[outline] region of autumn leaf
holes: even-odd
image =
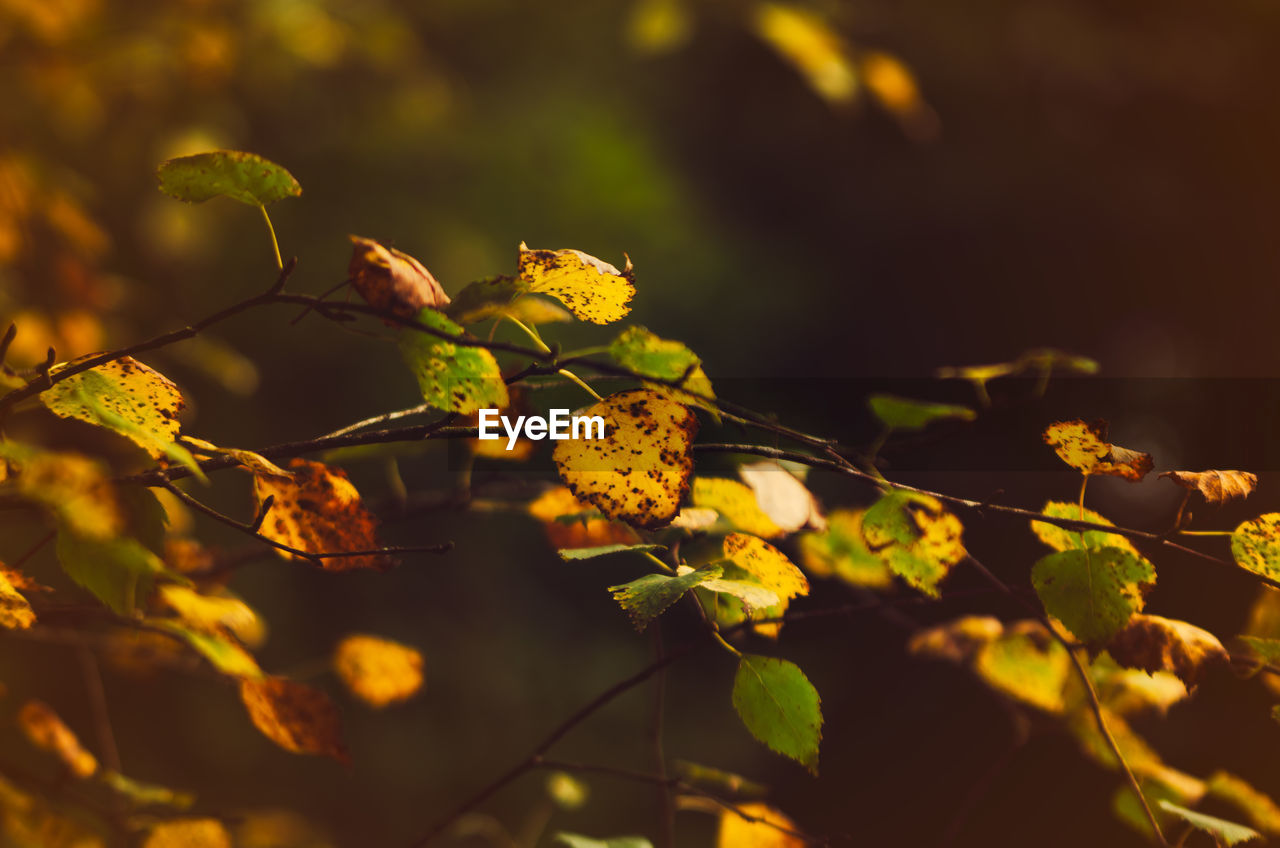
[[[125,530],[126,516],[123,503],[109,477],[109,470],[102,462],[79,454],[38,450],[11,442],[2,442],[0,452],[9,463],[10,473],[0,486],[0,491],[10,491],[49,510],[67,530],[79,536],[97,539],[109,539],[119,535]]]
[[[354,250],[348,267],[348,274],[356,290],[371,307],[407,318],[418,316],[425,309],[439,310],[448,305],[450,300],[432,274],[416,258],[394,248],[389,248],[371,239],[350,235]]]
[[[604,418],[606,438],[560,440],[552,454],[561,478],[577,498],[596,506],[605,515],[650,530],[667,525],[677,514],[693,471],[692,442],[699,428],[696,416],[688,409],[646,388],[613,394],[579,414]]]
[[[810,589],[807,577],[784,554],[772,545],[756,537],[740,533],[731,533],[723,539],[724,556],[781,599],[790,599],[800,595],[807,595]]]
[[[1154,467],[1152,458],[1149,454],[1120,447],[1107,442],[1108,424],[1101,419],[1091,423],[1077,419],[1052,424],[1044,431],[1043,438],[1066,464],[1086,475],[1099,475],[1118,476],[1133,482],[1139,481]]]
[[[635,294],[633,269],[629,258],[622,270],[578,250],[531,250],[522,242],[518,255],[519,276],[527,285],[530,292],[550,295],[560,300],[578,319],[598,324],[607,324],[624,317],[630,310],[628,303]]]
[[[1187,687],[1177,676],[1167,671],[1149,672],[1133,668],[1122,668],[1105,652],[1090,663],[1089,672],[1094,681],[1101,703],[1119,715],[1133,715],[1153,712],[1164,715],[1171,706],[1187,698],[1189,694]]]
[[[808,842],[794,834],[799,832],[795,823],[779,810],[758,801],[739,805],[736,810],[725,809],[721,811],[716,848],[803,848]]]
[[[1211,470],[1200,472],[1178,471],[1161,472],[1159,478],[1168,478],[1185,489],[1201,492],[1208,504],[1222,504],[1234,499],[1245,499],[1257,486],[1258,478],[1254,473],[1229,470]]]
[[[58,532],[55,550],[63,570],[71,579],[94,595],[118,614],[130,616],[140,600],[149,596],[155,578],[167,573],[163,563],[156,555],[135,539],[126,537],[103,540],[79,537],[69,532]]]
[[[251,206],[261,206],[289,197],[300,195],[302,190],[295,178],[284,168],[258,155],[240,151],[219,150],[165,160],[157,171],[161,191],[177,199],[189,202],[203,202],[215,197],[224,196]]]
[[[1280,835],[1280,807],[1266,794],[1258,790],[1241,778],[1223,771],[1219,771],[1212,774],[1206,781],[1207,796],[1225,801],[1239,810],[1254,828],[1273,836]]]
[[[423,684],[423,658],[418,650],[382,637],[360,634],[347,635],[338,645],[333,656],[333,666],[339,677],[352,693],[373,707],[380,708],[408,699],[420,690]]]
[[[604,547],[615,545],[630,546],[638,542],[637,532],[628,525],[605,518],[594,507],[581,503],[566,486],[557,486],[546,491],[528,505],[528,512],[542,523],[549,540],[553,546],[562,551],[569,549]]]
[[[1231,550],[1236,563],[1247,570],[1274,580],[1280,580],[1280,513],[1266,513],[1239,525],[1231,535]]]
[[[350,758],[342,740],[341,723],[337,709],[323,692],[301,683],[278,677],[268,677],[261,680],[244,679],[240,681],[240,695],[251,721],[266,736],[281,748],[296,753],[329,756],[344,764],[350,763]]]
[[[1205,668],[1211,665],[1228,663],[1229,655],[1217,637],[1207,631],[1183,621],[1164,618],[1159,616],[1138,614],[1133,616],[1125,627],[1113,636],[1107,646],[1107,650],[1120,665],[1149,672],[1168,671],[1176,675],[1190,688],[1194,687]]]
[[[1092,647],[1100,647],[1115,635],[1144,606],[1144,596],[1155,583],[1156,575],[1151,563],[1121,548],[1106,547],[1098,549],[1071,549],[1044,556],[1033,566],[1031,576],[1033,585],[1048,614],[1056,618],[1081,641]]]
[[[1063,691],[1070,673],[1070,660],[1065,648],[1050,635],[1039,622],[1025,621],[1011,625],[996,639],[984,642],[978,649],[974,661],[974,669],[982,680],[994,689],[1016,700],[1050,713],[1060,713],[1066,708]]]
[[[567,832],[558,832],[553,838],[553,844],[565,848],[652,848],[652,844],[647,838],[636,836],[623,836],[598,839]]]
[[[625,544],[612,544],[589,548],[575,548],[561,549],[557,552],[561,559],[567,561],[580,561],[622,552],[631,552],[640,553],[666,549],[664,545],[648,544],[629,545]]]
[[[188,809],[196,799],[193,794],[172,789],[168,787],[136,780],[114,771],[104,769],[97,773],[101,782],[130,803],[137,806],[163,806],[178,809]]]
[[[403,358],[415,376],[424,400],[436,408],[461,414],[472,414],[483,408],[505,409],[510,403],[509,393],[496,360],[490,351],[481,347],[457,344],[413,328],[403,328],[398,333],[398,345]],[[466,337],[465,331],[442,314],[428,307],[417,314],[417,320],[426,325],[454,337]]]
[[[733,527],[756,536],[772,539],[785,535],[785,531],[780,527],[760,508],[754,492],[749,486],[734,480],[719,478],[697,477],[692,482],[692,501],[696,507],[713,509]]]
[[[249,450],[219,446],[205,440],[189,436],[183,436],[183,441],[192,448],[203,453],[211,455],[224,455],[236,460],[242,467],[257,474],[268,476],[285,477],[291,477],[290,473],[259,454]]]
[[[663,339],[640,326],[632,326],[625,330],[609,345],[609,354],[622,366],[639,374],[666,381],[679,381],[680,388],[646,381],[645,386],[683,404],[700,406],[718,416],[719,412],[714,402],[715,396],[711,382],[701,367],[701,360],[682,342]]]
[[[1216,841],[1229,847],[1260,838],[1261,834],[1245,826],[1219,818],[1199,813],[1166,800],[1159,800],[1158,805],[1161,809],[1174,815],[1197,829],[1209,834]]]
[[[908,641],[908,651],[913,655],[945,660],[956,663],[964,663],[973,659],[982,647],[1000,637],[1004,631],[1003,623],[991,616],[971,616],[962,617],[918,631]]]
[[[18,726],[32,745],[57,756],[73,775],[81,779],[91,777],[98,769],[98,763],[95,757],[81,745],[76,735],[49,706],[38,700],[28,700],[17,714]]]
[[[873,588],[888,588],[893,582],[893,573],[883,558],[868,548],[862,533],[863,510],[836,510],[827,517],[827,529],[822,533],[811,532],[802,534],[798,540],[801,562],[809,573],[819,577],[834,576],[852,585]]]
[[[36,617],[27,598],[21,593],[15,581],[24,582],[19,574],[8,569],[0,563],[0,628],[21,630],[30,628],[36,621]]]
[[[252,641],[252,634],[261,632],[262,624],[254,610],[243,601],[229,594],[203,594],[188,586],[169,582],[158,589],[158,597],[188,624],[196,629],[212,633],[221,633],[224,629],[247,641]]]
[[[748,654],[741,657],[734,682],[732,700],[735,708],[748,730],[771,750],[800,762],[816,775],[817,771],[822,722],[819,694],[797,665],[786,660]]]
[[[618,603],[627,613],[637,631],[643,631],[647,625],[683,596],[688,590],[701,583],[721,576],[723,570],[717,565],[709,565],[674,577],[662,574],[649,574],[628,583],[609,587],[610,592]]]
[[[190,819],[175,819],[156,823],[150,829],[142,848],[232,848],[231,836],[218,819],[208,818],[192,818]]]
[[[495,317],[507,314],[513,304],[523,297],[528,291],[528,284],[519,278],[508,276],[496,276],[469,282],[447,306],[444,311],[451,320],[461,325],[470,325]]]
[[[757,35],[800,73],[814,92],[829,102],[838,104],[853,103],[860,89],[857,71],[848,47],[823,18],[814,12],[793,5],[773,2],[759,2],[754,5],[752,25]]]
[[[750,487],[761,510],[776,524],[789,534],[807,526],[819,530],[825,529],[826,522],[816,499],[799,479],[776,461],[765,460],[740,466],[738,472],[743,481]]]
[[[1031,528],[1040,541],[1057,551],[1076,549],[1082,550],[1112,547],[1123,549],[1137,556],[1141,556],[1129,539],[1121,535],[1098,530],[1072,531],[1053,524],[1032,520]],[[1087,508],[1082,509],[1079,504],[1057,501],[1048,501],[1041,511],[1047,517],[1075,520],[1098,524],[1113,526],[1113,522],[1096,512]]]
[[[373,550],[380,547],[375,535],[377,520],[363,505],[358,492],[342,470],[296,457],[288,465],[293,479],[254,475],[255,510],[260,508],[267,497],[274,496],[274,500],[260,531],[266,537],[299,550],[315,553]],[[321,561],[324,570],[341,571],[362,568],[384,569],[390,564],[385,556],[376,554],[359,556],[327,557]],[[277,549],[277,553],[284,559],[307,559],[289,552]]]
[[[218,671],[229,676],[242,679],[262,679],[264,675],[256,660],[242,645],[223,632],[196,628],[177,620],[157,618],[144,619],[150,627],[167,632],[187,645],[205,658]]]
[[[548,775],[545,786],[548,797],[560,808],[564,810],[573,810],[580,809],[587,801],[590,793],[586,784],[566,772],[556,771]]]
[[[764,611],[777,608],[779,614],[783,611],[780,607],[787,599],[781,598],[775,590],[764,585],[755,575],[728,560],[716,564],[724,571],[722,577],[706,580],[700,584],[699,591],[728,595],[742,602],[741,615],[732,617],[732,621],[724,620],[717,614],[717,620],[724,624],[735,624],[749,617],[753,611]],[[687,566],[680,566],[676,572],[683,574],[693,570]]]
[[[868,547],[882,558],[893,572],[929,597],[939,597],[939,583],[966,555],[962,540],[963,527],[958,518],[945,510],[940,502],[933,497],[900,490],[894,490],[885,494],[862,515],[862,536]]]

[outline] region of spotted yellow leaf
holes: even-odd
[[[723,540],[723,549],[725,557],[747,572],[763,586],[784,600],[809,593],[809,583],[804,574],[780,550],[760,539],[743,533],[731,533]]]
[[[1118,476],[1134,482],[1141,480],[1154,467],[1152,457],[1148,454],[1110,444],[1107,440],[1108,426],[1106,421],[1098,420],[1091,422],[1078,419],[1051,424],[1043,433],[1044,442],[1053,447],[1058,456],[1068,465],[1086,475],[1099,475]]]
[[[606,324],[620,319],[630,312],[629,302],[635,293],[633,268],[629,258],[622,270],[578,250],[532,250],[522,243],[519,248],[518,261],[519,277],[528,284],[528,291],[552,296],[559,300],[579,319],[593,323]]]

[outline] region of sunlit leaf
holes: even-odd
[[[339,677],[353,694],[375,708],[380,708],[408,699],[420,690],[423,684],[423,657],[417,649],[381,637],[360,634],[347,635],[338,645],[333,658],[334,668]]]
[[[1254,473],[1229,470],[1211,470],[1201,472],[1179,471],[1161,472],[1159,478],[1168,478],[1185,489],[1199,491],[1209,504],[1222,504],[1234,499],[1245,499],[1257,486],[1258,478]]]
[[[1180,818],[1196,828],[1209,834],[1216,840],[1229,847],[1261,837],[1261,834],[1248,827],[1222,819],[1197,812],[1161,799],[1158,803],[1160,808]]]
[[[146,620],[149,626],[166,631],[185,643],[205,658],[218,671],[229,676],[244,679],[260,679],[264,676],[256,660],[243,646],[224,633],[194,628],[182,622],[168,619],[151,618]]]
[[[1131,481],[1139,481],[1154,467],[1152,458],[1149,454],[1120,447],[1107,442],[1108,424],[1102,420],[1091,422],[1077,419],[1052,424],[1044,431],[1043,438],[1066,464],[1086,475],[1100,475],[1119,476]]]
[[[28,700],[17,714],[18,726],[31,744],[40,749],[55,755],[75,777],[82,779],[92,776],[98,769],[97,759],[81,745],[76,735],[49,706],[38,700]]]
[[[939,501],[931,497],[901,490],[893,490],[885,494],[863,514],[861,529],[865,543],[882,558],[893,572],[926,595],[936,598],[940,593],[939,584],[949,571],[967,555],[962,542],[963,527],[958,518],[945,510]]]
[[[1239,525],[1231,536],[1231,547],[1234,559],[1242,568],[1272,579],[1280,579],[1280,513],[1267,513]]]
[[[901,59],[885,51],[867,51],[860,56],[858,67],[864,86],[881,106],[895,117],[907,135],[918,142],[930,140],[937,134],[939,121],[936,113],[924,100],[915,76]]]
[[[342,470],[296,457],[288,466],[293,478],[254,475],[255,508],[260,509],[267,496],[274,496],[274,501],[260,530],[262,534],[273,540],[310,553],[324,553],[373,550],[380,547],[376,538],[376,518],[363,506],[358,492]],[[323,558],[322,565],[326,570],[339,571],[361,568],[384,569],[389,563],[385,555],[367,555]],[[289,552],[277,549],[278,554],[285,559],[306,559]]]
[[[160,165],[157,172],[161,191],[177,199],[189,202],[202,202],[215,197],[224,196],[252,206],[264,205],[286,198],[300,195],[302,190],[295,178],[284,168],[259,156],[248,152],[220,150],[169,159]]]
[[[63,570],[69,577],[119,614],[130,615],[140,599],[149,596],[155,576],[166,573],[163,561],[135,539],[125,537],[103,540],[85,538],[66,532],[58,532],[56,550]]]
[[[710,381],[701,367],[701,360],[681,342],[663,339],[639,326],[631,326],[612,342],[609,348],[610,355],[623,367],[642,375],[668,381],[678,381],[685,391],[660,384],[646,383],[648,387],[681,403],[701,405],[715,411],[714,404],[706,402],[703,398],[714,400],[715,395]]]
[[[625,611],[638,631],[643,631],[649,623],[682,597],[688,590],[705,581],[721,576],[723,570],[717,565],[709,565],[678,576],[671,576],[660,574],[649,574],[628,583],[609,587],[614,598]]]
[[[621,552],[649,552],[657,550],[665,550],[665,546],[653,544],[628,545],[624,544],[612,544],[608,545],[590,548],[571,548],[558,550],[559,557],[566,561],[575,561],[595,558]]]
[[[771,539],[785,535],[785,531],[762,511],[751,488],[737,481],[721,478],[696,477],[692,485],[692,501],[697,507],[713,509],[735,528],[756,536]]]
[[[240,695],[251,721],[264,735],[283,749],[296,753],[329,756],[343,763],[349,762],[349,755],[342,740],[341,723],[337,709],[323,692],[301,683],[278,677],[269,677],[259,680],[240,680]]]
[[[186,623],[199,630],[216,633],[224,629],[241,636],[261,630],[261,625],[254,610],[243,601],[228,594],[203,594],[188,586],[172,583],[161,586],[157,593],[163,602],[175,611]]]
[[[559,486],[549,489],[529,504],[528,512],[541,522],[552,545],[561,551],[576,548],[608,547],[614,545],[631,546],[639,541],[636,532],[628,525],[605,518],[594,507],[581,503],[567,487]]]
[[[0,628],[13,629],[28,629],[35,623],[36,617],[27,598],[20,592],[14,582],[15,573],[11,572],[0,564]]]
[[[856,97],[859,87],[857,74],[847,46],[823,18],[811,11],[793,5],[774,2],[755,3],[752,24],[757,34],[799,72],[818,95],[833,103],[850,103]]]
[[[720,848],[802,848],[809,843],[796,835],[798,831],[794,822],[780,811],[763,803],[754,802],[738,805],[737,810],[723,809],[720,815],[720,822],[716,846]]]
[[[743,533],[731,533],[723,539],[724,556],[781,599],[789,599],[799,595],[807,595],[810,589],[807,577],[780,550],[760,539]]]
[[[461,325],[471,325],[506,313],[512,304],[528,291],[528,284],[519,278],[508,276],[495,276],[471,282],[461,290],[444,311],[451,320]]]
[[[151,827],[142,848],[232,848],[231,836],[221,822],[212,818],[192,818],[190,819],[174,819],[158,822]]]
[[[527,283],[530,292],[549,295],[559,300],[579,319],[593,323],[606,324],[620,319],[630,311],[629,302],[635,294],[633,269],[629,259],[622,270],[578,250],[531,250],[522,243],[519,248],[518,261],[519,277]]]
[[[402,356],[416,378],[424,400],[436,408],[462,414],[472,414],[483,408],[504,409],[510,404],[508,390],[496,360],[491,352],[481,347],[460,345],[411,328],[403,328],[397,335]],[[431,309],[423,309],[416,317],[421,323],[453,336],[462,337],[466,332],[441,313]]]
[[[606,516],[651,529],[664,526],[674,518],[688,489],[693,467],[691,446],[699,425],[696,416],[687,408],[645,388],[613,394],[579,414],[604,417],[606,438],[559,440],[552,454],[560,476],[576,497],[599,508]]]
[[[1144,595],[1155,584],[1156,574],[1150,563],[1121,548],[1106,547],[1089,550],[1072,549],[1046,555],[1032,567],[1032,582],[1048,614],[1059,620],[1081,641],[1092,646],[1100,646],[1112,638],[1144,604]]]
[[[820,530],[825,529],[826,521],[816,500],[803,483],[778,462],[765,460],[740,466],[738,470],[741,478],[751,489],[760,508],[776,524],[786,532],[791,533],[807,526]]]
[[[893,573],[883,558],[869,549],[863,537],[862,528],[863,511],[837,510],[827,517],[827,529],[821,533],[811,532],[800,535],[798,542],[802,564],[809,573],[819,577],[834,576],[852,585],[873,588],[886,588],[892,584]]]
[[[348,273],[354,287],[370,306],[407,318],[414,317],[426,322],[421,316],[424,310],[438,310],[448,305],[450,301],[440,285],[429,271],[415,258],[394,248],[388,248],[374,240],[352,235],[353,252],[348,268]]]
[[[868,404],[873,413],[887,430],[917,431],[925,428],[934,421],[950,419],[970,421],[976,418],[974,411],[968,407],[950,404],[935,403],[910,399],[884,394],[876,394],[868,398]]]
[[[218,446],[205,440],[184,435],[183,440],[195,450],[210,454],[219,454],[228,456],[234,459],[246,469],[260,475],[282,477],[291,477],[290,473],[259,454],[252,451],[242,449]]]
[[[58,520],[60,524],[79,536],[100,539],[115,537],[124,531],[126,516],[115,486],[110,482],[108,469],[101,462],[79,454],[36,450],[10,442],[2,442],[0,448],[8,463],[10,471],[0,490],[11,490],[21,497],[46,507]]]
[[[750,732],[768,747],[778,753],[796,760],[816,775],[822,724],[819,694],[796,664],[785,660],[749,654],[740,659],[734,682],[732,699],[735,709]]]
[[[1031,521],[1031,528],[1041,542],[1058,551],[1077,549],[1081,550],[1108,547],[1120,548],[1138,556],[1138,552],[1129,539],[1121,535],[1098,530],[1072,531],[1047,522]],[[1041,511],[1044,515],[1055,518],[1076,520],[1105,525],[1114,525],[1111,521],[1095,511],[1086,508],[1082,510],[1079,504],[1049,500]]]
[[[1000,637],[984,643],[977,650],[974,667],[979,676],[991,687],[1019,701],[1051,713],[1061,713],[1065,706],[1063,691],[1070,673],[1070,659],[1062,645],[1050,636],[1038,622],[1022,622],[1008,628]]]
[[[1188,697],[1188,687],[1173,673],[1160,670],[1149,672],[1132,668],[1122,668],[1107,654],[1102,654],[1090,665],[1089,670],[1102,703],[1118,715],[1135,715],[1152,712],[1162,715],[1173,705]]]
[[[746,607],[742,612],[744,619],[754,610],[764,610],[778,605],[781,600],[777,592],[763,585],[754,575],[728,560],[716,564],[723,570],[723,577],[703,581],[699,588],[708,592],[729,595],[741,601]],[[677,570],[680,575],[693,570],[687,566],[680,566]]]
[[[1219,771],[1212,774],[1206,781],[1207,795],[1225,801],[1239,810],[1253,827],[1269,835],[1280,835],[1280,808],[1271,797],[1255,788],[1245,780],[1224,771]]]
[[[1207,631],[1186,622],[1152,615],[1135,614],[1107,645],[1107,650],[1120,665],[1149,672],[1162,671],[1172,672],[1190,688],[1194,687],[1204,669],[1210,665],[1228,663],[1229,655],[1217,637]]]

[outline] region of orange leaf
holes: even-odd
[[[1258,477],[1253,473],[1230,470],[1211,470],[1201,472],[1179,471],[1168,471],[1160,474],[1159,478],[1168,478],[1187,490],[1198,490],[1210,504],[1221,504],[1236,498],[1244,499],[1257,487]]]
[[[1043,434],[1044,441],[1051,446],[1062,460],[1085,475],[1101,475],[1118,476],[1135,482],[1141,480],[1153,467],[1153,460],[1149,454],[1120,447],[1107,442],[1108,423],[1101,419],[1091,422],[1076,419],[1064,422],[1056,422],[1048,427]]]
[[[260,509],[267,496],[274,495],[275,499],[260,532],[270,539],[310,553],[327,553],[376,549],[380,547],[375,536],[377,520],[362,504],[358,492],[342,470],[311,461],[295,458],[289,464],[293,478],[254,475],[255,504]],[[321,560],[324,570],[339,571],[361,568],[385,569],[391,562],[381,554],[346,557],[328,557]],[[286,551],[278,551],[284,559],[306,559]]]
[[[351,280],[357,291],[371,306],[408,318],[416,316],[424,307],[441,308],[449,304],[450,300],[432,274],[414,257],[393,248],[388,248],[373,240],[352,235],[350,238],[354,247],[348,270]]]
[[[362,634],[352,634],[342,639],[335,652],[333,664],[339,677],[354,694],[376,709],[411,698],[423,685],[423,657],[418,650],[384,638]]]
[[[1152,615],[1135,614],[1127,625],[1113,637],[1106,649],[1121,666],[1141,669],[1150,673],[1161,670],[1170,671],[1176,675],[1190,688],[1194,686],[1204,668],[1211,664],[1228,662],[1229,656],[1222,644],[1213,634],[1186,622]]]
[[[328,756],[349,765],[350,756],[342,740],[341,722],[337,708],[325,693],[309,686],[280,677],[268,677],[260,680],[242,679],[240,683],[240,695],[252,722],[262,733],[283,749],[296,753]]]
[[[530,504],[527,511],[541,522],[552,546],[559,549],[599,547],[612,544],[630,545],[639,542],[639,537],[630,526],[604,518],[595,508],[579,501],[567,487],[560,486],[547,490]]]
[[[25,703],[17,717],[18,725],[31,743],[36,747],[56,755],[76,777],[84,779],[93,775],[98,769],[98,763],[93,754],[83,748],[75,734],[49,706],[38,700],[30,700]]]

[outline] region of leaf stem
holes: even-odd
[[[552,354],[551,348],[545,344],[538,333],[513,316],[509,315],[503,315],[506,319],[522,330],[544,354]],[[561,368],[556,372],[573,382],[589,394],[598,402],[604,399],[592,387],[568,369]]]
[[[264,204],[259,204],[259,208],[261,212],[269,233],[276,265],[278,270],[282,271],[284,267],[275,231]]]

